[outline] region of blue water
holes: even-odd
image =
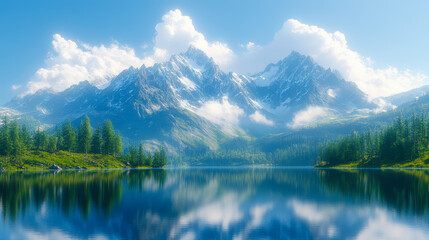
[[[423,170],[336,170],[305,168],[175,168],[163,170],[134,170],[35,172],[0,172],[0,239],[429,239],[429,171]]]

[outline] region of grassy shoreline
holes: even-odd
[[[324,168],[402,168],[406,169],[413,168],[429,168],[429,152],[425,152],[425,154],[424,154],[418,158],[412,161],[403,162],[397,163],[387,163],[379,164],[375,163],[372,161],[366,161],[362,160],[357,162],[346,163],[334,165],[329,165],[325,163],[320,163],[315,165],[315,167]]]
[[[52,153],[41,151],[30,151],[21,156],[19,159],[15,159],[6,157],[0,157],[0,169],[3,168],[6,170],[49,170],[53,163],[63,169],[110,169],[132,167],[125,163],[121,157],[115,157],[110,155],[92,154],[88,154],[87,158],[85,154],[77,153],[71,153],[64,151],[60,151],[56,153]]]

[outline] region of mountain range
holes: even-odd
[[[94,127],[101,124],[104,119],[110,119],[123,136],[130,142],[144,141],[150,146],[165,145],[171,152],[203,146],[212,150],[218,149],[221,143],[238,136],[244,138],[291,131],[319,121],[358,116],[369,113],[378,107],[354,83],[344,80],[335,70],[325,69],[319,65],[310,57],[294,52],[279,62],[268,65],[263,72],[251,75],[244,75],[231,72],[227,73],[221,70],[215,62],[200,50],[190,46],[187,52],[171,56],[169,61],[158,63],[151,67],[129,68],[113,78],[107,87],[100,89],[85,81],[73,86],[66,90],[58,93],[47,90],[42,90],[30,95],[15,97],[4,106],[32,117],[45,124],[56,125],[70,118],[76,125],[86,113],[91,119]]]

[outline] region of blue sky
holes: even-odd
[[[236,59],[243,59],[250,50],[245,47],[249,42],[260,47],[260,52],[268,52],[284,47],[272,40],[277,32],[281,32],[282,27],[288,20],[293,19],[299,22],[288,22],[294,26],[318,26],[317,32],[333,34],[336,30],[343,34],[347,43],[347,48],[366,61],[365,67],[369,67],[368,73],[360,78],[384,79],[377,85],[389,87],[388,77],[395,79],[394,87],[386,91],[386,95],[421,85],[426,83],[426,76],[429,72],[427,65],[429,61],[429,16],[427,12],[429,5],[428,1],[332,1],[135,1],[0,1],[0,86],[2,90],[0,97],[0,104],[7,102],[11,97],[26,90],[28,81],[36,79],[35,74],[41,67],[51,70],[56,61],[63,61],[51,56],[56,54],[53,47],[54,34],[59,34],[62,39],[73,41],[81,48],[85,44],[91,46],[109,46],[113,43],[123,48],[132,49],[137,58],[142,59],[152,55],[157,44],[155,37],[159,34],[155,27],[170,10],[180,9],[181,16],[189,16],[197,33],[201,33],[209,44],[218,43],[224,44]],[[338,65],[339,60],[335,62],[327,61],[333,56],[328,56],[319,59],[314,52],[306,52],[307,46],[295,44],[303,38],[297,38],[290,42],[286,33],[285,48],[293,46],[309,55],[315,55],[315,60],[326,67],[343,67]],[[349,80],[357,82],[359,87],[371,94],[372,84],[351,76]],[[242,66],[235,66],[234,60],[223,63],[225,70],[247,72]],[[345,66],[343,70],[346,80],[360,67],[351,70]],[[275,61],[280,57],[264,53],[268,61]],[[310,39],[321,34],[312,32],[304,39]],[[135,59],[123,63],[118,68],[123,67],[131,61],[136,64],[141,63]],[[268,62],[250,63],[260,67]],[[12,90],[12,85],[22,86],[16,90]],[[153,58],[155,62],[164,58]],[[260,58],[262,53],[252,58]],[[320,39],[314,41],[326,41]]]

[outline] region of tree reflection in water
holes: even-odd
[[[349,170],[301,168],[187,168],[96,171],[26,172],[0,172],[0,195],[3,230],[0,225],[0,236],[12,237],[7,233],[24,229],[28,233],[47,234],[53,229],[60,229],[65,237],[86,239],[93,237],[120,239],[176,239],[180,237],[238,239],[261,238],[342,239],[360,236],[369,237],[381,232],[387,236],[393,230],[402,229],[402,236],[429,236],[428,226],[429,190],[429,171],[419,170]],[[31,239],[33,234],[14,237],[20,239]],[[15,222],[18,227],[8,227],[6,221]]]
[[[358,169],[350,170],[344,169],[340,170],[334,169],[320,170],[319,175],[321,179],[321,184],[326,187],[331,191],[340,193],[344,195],[356,198],[361,200],[374,201],[385,204],[391,207],[396,211],[402,213],[409,213],[421,216],[428,214],[429,206],[429,170],[395,169],[374,170],[366,169]]]
[[[4,172],[0,174],[0,199],[4,219],[15,220],[19,212],[25,213],[28,207],[33,207],[37,210],[41,208],[44,203],[49,204],[49,208],[55,208],[60,209],[66,216],[77,209],[86,219],[89,215],[92,207],[95,211],[99,211],[106,215],[110,213],[116,203],[120,202],[124,180],[131,186],[135,185],[141,187],[145,180],[154,175],[156,182],[163,183],[166,177],[165,171],[161,170],[153,174],[152,170],[142,171],[130,171],[116,170],[114,171],[66,171],[54,172],[50,171],[40,172]]]

